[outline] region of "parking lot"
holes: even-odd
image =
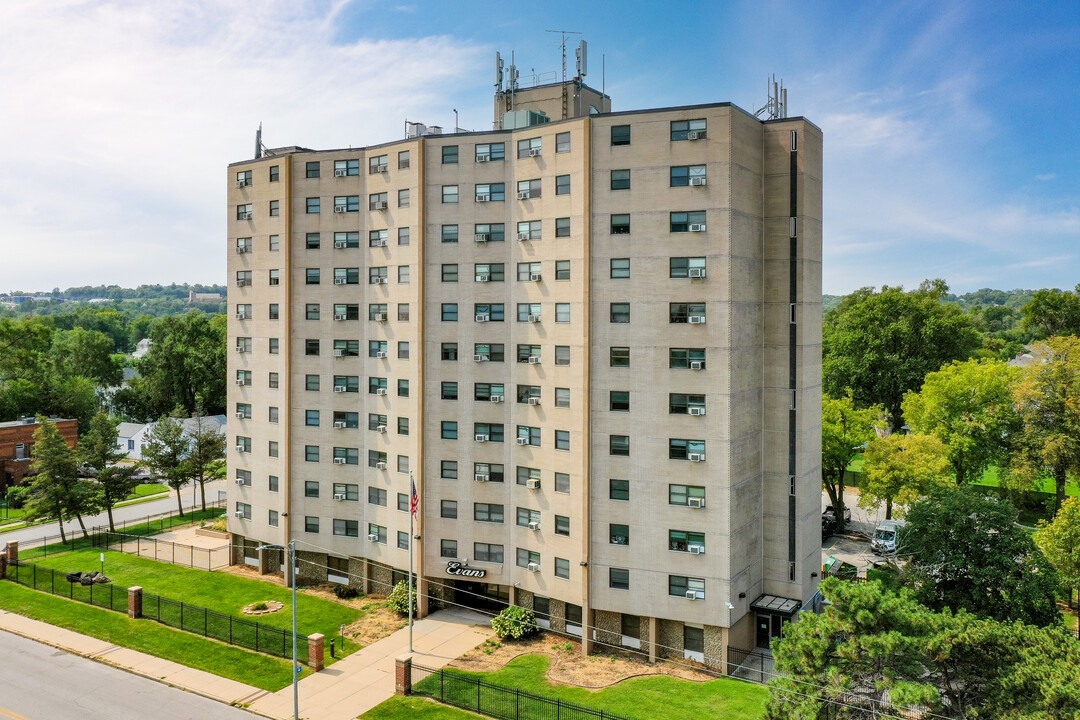
[[[870,551],[870,539],[878,523],[885,518],[884,507],[869,512],[858,506],[859,494],[857,489],[847,488],[845,494],[845,505],[851,512],[851,521],[844,530],[842,535],[834,535],[822,540],[822,564],[829,557],[835,557],[858,568],[863,576],[866,571],[879,558]],[[830,502],[828,494],[822,491],[822,511]]]

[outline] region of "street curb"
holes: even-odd
[[[280,720],[280,719],[251,709],[247,707],[243,707],[210,695],[191,688],[175,684],[166,680],[139,671],[135,668],[126,667],[112,662],[104,657],[80,652],[46,640],[21,632],[7,628],[0,628],[0,631],[9,633],[42,644],[46,645],[70,654],[103,664],[108,666],[182,691],[191,693],[222,704],[240,709],[254,715],[272,720]],[[10,611],[0,610],[0,613],[19,615]],[[251,696],[250,694],[240,700]],[[256,689],[262,693],[262,689]]]

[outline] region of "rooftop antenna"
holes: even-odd
[[[587,73],[587,42],[582,38],[576,51],[576,65],[578,84],[578,89],[577,98],[578,102],[577,115],[582,116],[582,88],[584,84],[584,78]]]
[[[561,33],[562,68],[562,82],[565,83],[567,78],[566,73],[567,69],[566,64],[566,45],[567,35],[581,35],[582,32],[561,30],[546,30],[546,32],[557,33]]]
[[[255,146],[255,159],[260,159],[263,155],[262,132],[262,126],[260,121],[260,123],[256,133]]]
[[[767,120],[783,119],[787,117],[787,89],[784,88],[782,79],[777,83],[775,74],[773,74],[771,79],[767,80],[767,90],[768,98],[766,104],[755,112],[754,116],[760,118],[763,113],[767,113]]]

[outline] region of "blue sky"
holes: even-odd
[[[984,287],[1072,287],[1080,281],[1080,183],[1076,132],[1080,95],[1080,7],[1074,3],[832,2],[409,3],[207,0],[148,3],[131,0],[52,0],[5,0],[0,9],[0,125],[7,146],[0,170],[0,290],[110,283],[225,281],[225,164],[251,155],[254,130],[262,121],[267,144],[331,148],[385,141],[401,136],[405,118],[451,127],[455,107],[465,129],[490,128],[492,53],[515,54],[522,76],[559,70],[559,36],[545,29],[581,30],[589,43],[589,84],[599,87],[604,57],[607,90],[618,110],[727,100],[752,111],[764,103],[766,78],[774,72],[789,89],[789,112],[806,116],[825,130],[823,292],[839,294],[867,285],[915,285],[926,277],[943,277],[957,293]]]

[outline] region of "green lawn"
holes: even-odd
[[[133,620],[124,615],[36,591],[4,580],[0,585],[0,608],[109,642],[119,646],[136,650],[273,692],[291,683],[291,661],[260,654],[166,627],[150,620]]]
[[[483,717],[435,702],[426,698],[413,696],[394,696],[361,715],[363,720],[475,720],[479,717]]]
[[[659,718],[666,720],[697,720],[703,717],[719,717],[728,720],[755,720],[762,717],[768,692],[765,687],[737,680],[722,678],[706,682],[695,682],[667,676],[658,676],[631,679],[598,691],[594,691],[566,685],[553,685],[544,677],[551,659],[543,655],[528,655],[514,660],[499,671],[479,674],[468,673],[500,686],[515,688],[640,720]],[[431,682],[434,692],[438,693],[437,677],[424,681],[417,685],[422,689],[425,682]],[[462,689],[471,698],[475,688]],[[392,717],[368,714],[364,718]]]
[[[240,577],[228,573],[196,570],[117,552],[105,552],[105,574],[119,587],[142,586],[146,594],[155,594],[172,600],[210,609],[223,614],[256,621],[265,625],[291,631],[291,591],[283,586],[264,581]],[[361,610],[300,592],[298,596],[298,628],[301,634],[323,633],[327,638],[338,638],[339,625],[348,625],[363,614]],[[35,564],[62,572],[95,570],[99,568],[99,549],[77,551],[35,560]],[[277,613],[255,617],[243,615],[241,609],[249,603],[276,599],[285,604],[285,608]],[[357,650],[359,645],[346,639],[344,653],[339,645],[337,653],[338,658]],[[327,647],[326,660],[329,665],[332,661]]]
[[[126,499],[133,499],[164,494],[169,492],[170,488],[165,485],[153,483],[138,484],[134,491]]]

